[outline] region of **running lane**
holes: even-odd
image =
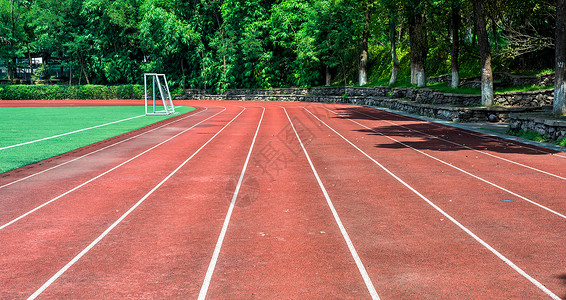
[[[352,130],[375,136],[376,148],[398,150],[410,152],[418,152],[423,158],[427,157],[450,166],[464,177],[481,181],[488,185],[505,192],[511,197],[534,202],[533,205],[542,205],[541,209],[546,209],[566,219],[566,205],[561,194],[566,187],[566,174],[563,167],[566,161],[560,157],[525,148],[494,141],[487,142],[484,137],[469,138],[464,142],[458,143],[448,139],[451,134],[440,132],[443,127],[437,128],[436,136],[447,138],[436,138],[411,129],[410,125],[404,125],[385,120],[383,115],[379,118],[360,111],[356,108],[352,108],[343,113],[346,109],[328,110],[336,116],[348,120],[352,124],[345,124]],[[535,181],[537,188],[533,188]]]
[[[2,243],[0,269],[0,285],[2,289],[1,298],[19,298],[30,295],[98,236],[179,165],[184,160],[203,145],[229,122],[238,118],[245,110],[241,107],[233,107],[225,111],[221,109],[198,125],[191,122],[186,126],[181,132],[172,127],[167,130],[178,131],[178,135],[161,145],[156,144],[149,148],[145,136],[140,142],[148,152],[93,181],[63,196],[46,206],[0,230],[0,239]],[[42,197],[43,185],[27,200],[39,203],[51,199],[51,195]],[[118,151],[124,154],[128,151],[120,147],[109,149],[105,156],[116,157],[111,152]],[[126,156],[130,159],[142,153],[133,152]],[[102,174],[107,170],[104,165],[96,174]],[[33,188],[27,184],[22,191]],[[93,178],[89,176],[81,180],[89,180]],[[62,181],[54,179],[53,184]],[[8,188],[17,188],[16,184]],[[89,166],[94,169],[97,165]],[[162,142],[167,140],[161,137]]]
[[[398,180],[385,183],[381,181],[394,178],[374,162],[359,169],[376,168],[371,193],[382,188],[399,195],[390,202],[375,200],[388,205],[401,205],[413,214],[405,217],[397,213],[391,215],[397,220],[403,220],[401,228],[408,224],[420,234],[413,242],[402,229],[395,233],[395,225],[386,240],[400,234],[406,237],[398,242],[417,245],[404,254],[408,257],[398,259],[405,266],[410,266],[410,271],[415,280],[409,280],[410,284],[400,287],[401,292],[415,284],[412,293],[422,292],[432,298],[488,295],[498,298],[518,297],[528,294],[530,298],[545,297],[544,285],[551,290],[551,296],[564,294],[564,252],[566,223],[562,217],[532,204],[516,196],[463,173],[449,165],[425,155],[417,147],[409,148],[400,144],[392,146],[391,136],[410,144],[422,141],[422,137],[408,134],[392,134],[393,128],[384,127],[386,137],[358,124],[370,123],[369,128],[378,132],[382,128],[371,119],[359,117],[353,122],[321,108],[309,109],[328,125],[329,135],[339,137],[348,147],[351,155],[366,155],[374,159],[404,182],[406,187]],[[523,184],[522,192],[530,189],[538,191],[535,201],[550,205],[560,213],[564,213],[564,205],[556,197],[554,190],[541,189],[541,179],[550,180],[556,187],[565,186],[562,181],[513,164],[504,167],[500,165],[496,170]],[[457,147],[450,153],[446,145],[435,145],[428,140],[423,150],[448,160],[447,155],[465,161],[465,151]],[[338,151],[338,147],[326,148],[321,144],[320,165],[331,165],[332,161],[347,154],[328,155]],[[357,176],[337,169],[352,164],[335,164],[335,169],[328,174],[329,178],[338,174],[347,174],[340,185],[340,191]],[[331,106],[330,111],[346,111],[356,108],[349,106]],[[370,193],[365,187],[372,184],[356,184],[355,189],[362,191],[361,196]],[[429,290],[423,278],[434,281],[434,289]],[[414,259],[418,257],[425,261],[423,271]],[[349,202],[353,202],[350,192],[343,196]],[[408,191],[409,195],[401,196],[399,189]],[[524,181],[522,176],[531,176],[532,180]],[[424,207],[408,209],[417,204]],[[443,150],[432,151],[437,146]],[[400,224],[394,219],[390,224]],[[537,287],[531,279],[539,282]],[[480,160],[469,164],[480,164]],[[548,154],[548,159],[556,159]],[[434,269],[434,274],[426,273]],[[505,258],[497,257],[496,252]],[[508,262],[514,264],[514,270]],[[449,231],[435,232],[442,229]],[[479,240],[488,245],[482,245]]]
[[[116,145],[75,161],[63,156],[64,165],[0,189],[0,218],[4,224],[50,199],[60,198],[0,230],[0,298],[25,298],[37,292],[40,298],[195,298],[304,298],[406,299],[514,298],[547,299],[554,295],[566,296],[564,253],[566,225],[562,198],[564,159],[478,137],[454,135],[454,131],[357,106],[302,103],[205,101],[185,101],[185,105],[202,107],[199,114]],[[523,164],[529,168],[469,149],[466,145]],[[444,138],[440,140],[414,130]]]
[[[190,295],[197,295],[207,266],[206,262],[210,257],[234,188],[233,182],[240,172],[252,140],[254,130],[258,125],[263,109],[250,107],[237,119],[229,125],[156,191],[133,213],[125,219],[107,236],[44,292],[43,296],[58,298],[71,295],[87,298],[195,298]],[[212,128],[206,134],[210,139],[218,131]],[[83,282],[76,279],[85,277],[90,280]],[[186,157],[193,153],[186,151]]]
[[[444,149],[448,151],[468,150],[475,149],[478,156],[489,156],[500,159],[499,164],[507,159],[515,162],[533,166],[546,171],[566,177],[566,170],[555,167],[564,163],[565,154],[556,151],[516,142],[465,130],[454,127],[442,125],[375,109],[367,107],[350,107],[340,107],[335,111],[344,117],[349,117],[358,121],[371,120],[373,124],[380,124],[380,129],[388,131],[395,136],[401,136],[408,135],[421,137],[421,142],[414,144],[422,149],[430,149],[426,142],[430,140],[436,141],[434,149],[440,151]],[[437,143],[441,140],[445,143]]]
[[[204,109],[200,109],[196,112],[187,114],[122,135],[49,159],[15,170],[2,174],[0,181],[0,194],[3,198],[0,202],[0,228],[16,218],[49,201],[63,195],[71,190],[78,188],[99,177],[103,177],[133,160],[145,160],[144,155],[166,144],[168,139],[175,139],[177,135],[185,134],[198,124],[222,112],[226,108],[220,107],[212,107]],[[198,139],[191,140],[198,143]]]
[[[207,296],[211,299],[277,298],[281,299],[334,298],[368,298],[370,295],[328,206],[284,109],[271,104],[266,112],[264,124],[259,133],[249,168],[244,176],[242,188],[236,201],[234,210],[210,285]],[[304,135],[303,143],[309,147],[310,142],[320,135],[319,128],[303,128],[299,132]],[[310,121],[306,114],[291,117],[295,126]]]

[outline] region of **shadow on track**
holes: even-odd
[[[466,130],[460,129],[455,130],[454,128],[442,125],[432,126],[428,122],[373,109],[361,107],[362,108],[342,108],[335,110],[340,113],[340,116],[336,115],[332,118],[337,118],[357,120],[367,120],[381,123],[378,127],[373,126],[372,130],[368,129],[355,130],[370,135],[380,136],[379,133],[396,139],[418,150],[451,151],[471,150],[468,148],[473,148],[474,150],[491,151],[499,153],[514,153],[530,155],[545,155],[559,153],[558,151],[530,146],[527,148],[505,140],[497,138],[481,138],[476,135],[484,136],[475,132],[471,135],[466,133]],[[405,148],[405,146],[392,140],[391,143],[377,144],[376,148],[400,149]],[[387,122],[403,122],[403,126],[395,125]],[[409,138],[414,139],[411,141],[407,141],[403,138]],[[450,143],[440,139],[445,139],[454,143]],[[414,140],[416,137],[418,141]]]
[[[558,278],[562,281],[562,285],[566,287],[566,273],[564,273],[556,277]],[[565,299],[566,299],[566,294],[565,294],[560,298]]]

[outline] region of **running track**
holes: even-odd
[[[548,299],[566,297],[566,155],[364,107],[327,104],[264,102],[179,101],[175,104],[198,107],[194,112],[33,165],[0,175],[0,299],[61,298],[114,299],[118,298],[301,299]],[[37,105],[37,102],[4,102],[0,105]],[[100,101],[82,104],[105,105],[117,103]],[[78,105],[64,100],[51,105]]]

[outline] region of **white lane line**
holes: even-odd
[[[44,291],[74,264],[88,252],[106,236],[130,214],[161,186],[166,182],[184,166],[205,147],[228,126],[245,111],[245,108],[229,122],[188,158],[151,190],[118,219],[99,236],[77,255],[30,296],[27,299],[35,299]]]
[[[450,121],[434,120],[424,121],[415,117],[405,115],[400,112],[394,112],[384,108],[372,106],[367,106],[390,114],[395,116],[402,117],[406,119],[414,121],[420,120],[422,121],[418,123],[430,125],[436,127],[448,127],[453,130],[458,131],[470,135],[478,137],[485,139],[492,140],[497,142],[509,144],[534,151],[555,156],[561,158],[566,159],[566,156],[553,153],[536,148],[530,147],[519,141],[511,140],[507,138],[500,137],[496,138],[486,134],[482,135],[475,133],[469,129],[454,127],[458,124],[450,124]]]
[[[433,135],[402,125],[367,114],[360,111],[355,111],[361,114],[372,118],[376,120],[382,121],[392,125],[396,126],[430,137],[458,146],[481,153],[485,155],[505,161],[519,166],[557,178],[562,180],[566,180],[566,177],[564,177],[542,170],[517,162],[474,148],[448,140],[438,136]],[[339,114],[331,110],[325,109],[337,115]],[[350,118],[344,117],[348,119]]]
[[[496,184],[489,181],[471,173],[442,160],[422,151],[404,143],[394,138],[384,134],[360,123],[351,119],[345,118],[352,122],[371,131],[389,139],[406,147],[422,154],[439,162],[457,170],[465,174],[477,179],[494,187],[510,194],[534,205],[558,216],[566,220],[566,215],[565,215],[536,202]]]
[[[38,206],[24,214],[16,218],[1,226],[0,227],[0,231],[11,225],[33,213],[42,208],[55,201],[92,182],[115,170],[124,165],[156,148],[165,143],[190,130],[200,124],[208,120],[224,111],[225,109],[221,111],[182,131],[177,134],[158,144],[131,158],[108,170],[100,174],[64,193]]]
[[[146,115],[138,115],[140,116],[136,116],[120,120],[107,123],[87,128],[77,130],[70,132],[65,133],[52,136],[39,139],[22,143],[9,146],[1,147],[0,146],[0,151],[3,150],[17,147],[30,144],[39,142],[64,136],[80,132],[89,130],[106,126],[134,119],[145,116]]]
[[[320,178],[309,155],[300,138],[288,114],[286,109],[282,107],[286,115],[306,157],[317,181],[325,197],[327,204],[329,207],[344,239],[352,256],[363,279],[368,291],[373,299],[380,299],[377,292],[357,252],[334,206],[325,187]]]
[[[528,274],[498,251],[480,238],[450,215],[444,211],[430,200],[404,181],[393,173],[388,169],[350,141],[308,110],[309,109],[304,109],[316,118],[323,124],[341,138],[365,156],[400,183],[410,190],[419,197],[425,201],[436,210],[443,215],[461,229],[487,249],[525,278],[553,299],[560,300],[561,298],[556,295],[535,279]]]
[[[210,262],[202,285],[199,293],[198,300],[204,300],[208,291],[211,281],[214,270],[217,263],[218,259],[221,249],[229,224],[231,217],[243,180],[255,143],[263,118],[266,108],[262,107],[263,110],[248,153],[237,184],[228,210],[218,239]]]
[[[51,170],[55,169],[59,167],[73,162],[88,156],[107,149],[113,147],[117,145],[136,138],[146,134],[157,130],[172,124],[186,119],[195,116],[208,110],[208,107],[205,107],[205,109],[190,115],[172,121],[155,128],[136,135],[126,139],[107,146],[103,148],[97,150],[78,157],[60,164],[30,175],[8,183],[0,186],[0,190],[1,189],[14,184],[28,179]]]

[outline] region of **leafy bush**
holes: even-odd
[[[531,140],[539,142],[549,142],[549,140],[539,133],[531,130],[526,131],[522,130],[508,130],[508,134],[512,135]]]
[[[7,85],[0,89],[0,100],[53,100],[76,99],[80,100],[97,99],[143,99],[143,85],[121,85],[115,86],[93,85],[67,86],[59,85]]]
[[[481,90],[478,88],[467,87],[454,89],[451,87],[446,85],[446,83],[437,83],[433,84],[430,84],[425,88],[434,89],[444,93],[465,94],[481,94]]]

